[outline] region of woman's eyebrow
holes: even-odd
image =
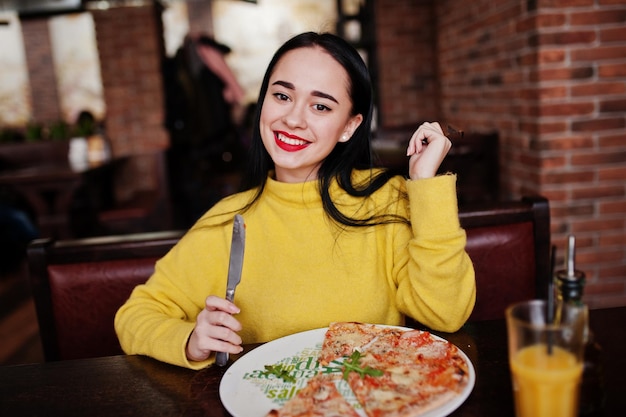
[[[339,104],[338,102],[332,95],[324,93],[316,90],[312,92],[313,97],[314,96],[324,98],[332,101],[338,104]]]
[[[310,94],[314,96],[327,99],[339,104],[337,100],[332,95],[319,91],[315,90]],[[295,88],[294,84],[286,81],[276,80],[278,81],[273,82],[272,85],[278,85],[282,86],[287,89],[294,90],[295,90]]]

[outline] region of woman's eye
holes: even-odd
[[[289,97],[286,95],[282,93],[273,93],[273,96],[277,98],[278,100],[285,101],[289,100]]]
[[[332,110],[330,108],[322,104],[316,104],[313,106],[315,110],[323,112]]]

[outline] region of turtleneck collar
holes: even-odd
[[[292,203],[299,204],[306,203],[308,204],[321,202],[321,198],[319,192],[318,183],[317,179],[300,183],[292,183],[280,182],[272,178],[272,176],[268,176],[265,187],[264,192],[268,197],[283,201],[287,203]]]

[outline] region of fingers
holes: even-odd
[[[441,163],[447,154],[451,146],[451,142],[445,135],[439,123],[435,122],[426,122],[419,126],[410,139],[407,149],[407,156],[409,156],[409,175],[411,179],[429,178],[435,176],[438,169]]]
[[[205,303],[205,309],[211,311],[222,311],[226,312],[230,314],[238,314],[240,311],[238,307],[233,303],[223,298],[213,295],[211,295],[206,298]]]
[[[435,140],[440,140],[445,137],[443,130],[438,122],[423,122],[414,133],[411,138],[407,150],[407,156],[410,156],[420,151],[424,145],[426,145]]]
[[[241,324],[233,315],[240,312],[239,308],[234,304],[227,300],[216,296],[208,296],[205,302],[205,307],[199,314],[197,318],[195,327],[188,341],[186,352],[187,358],[192,361],[199,361],[206,360],[212,352],[226,352],[234,354],[240,353],[243,349],[241,346],[242,340],[238,333],[242,328]]]

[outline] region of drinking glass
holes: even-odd
[[[509,363],[512,375],[516,417],[573,417],[577,415],[580,386],[583,364],[583,352],[586,334],[588,312],[586,306],[559,305],[556,311],[549,311],[547,302],[543,300],[531,300],[509,306],[506,311],[508,337]]]

